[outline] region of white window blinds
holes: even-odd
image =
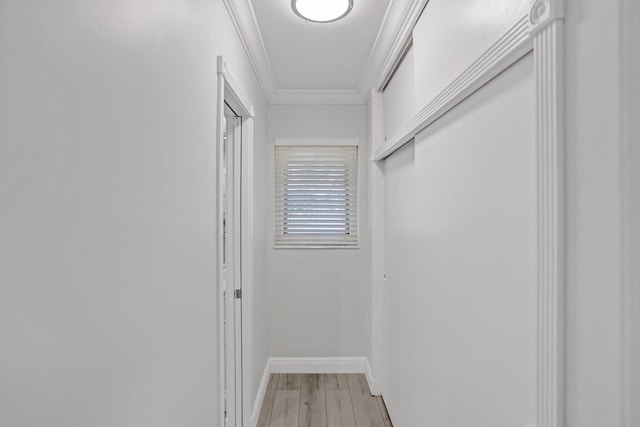
[[[280,145],[275,147],[275,246],[302,245],[357,245],[358,220],[358,173],[357,169],[358,146],[306,146]]]

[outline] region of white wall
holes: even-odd
[[[270,152],[266,136],[266,129],[268,113],[267,108],[259,109],[258,126],[254,133],[254,211],[253,215],[254,227],[254,282],[252,288],[254,294],[250,297],[253,302],[251,309],[253,317],[252,330],[252,348],[247,349],[253,365],[251,373],[243,372],[245,379],[245,385],[249,384],[250,388],[244,391],[244,420],[248,420],[253,410],[253,406],[269,355],[268,332],[268,293],[267,234],[267,219],[264,214],[265,210],[268,205],[267,198],[268,188],[266,159]]]
[[[599,2],[595,0],[567,0],[566,5],[566,139],[567,303],[566,336],[567,423],[568,427],[636,426],[638,417],[637,407],[638,375],[638,359],[637,342],[634,338],[638,316],[637,287],[633,282],[637,264],[632,258],[627,262],[630,284],[623,293],[623,243],[627,244],[628,255],[634,256],[636,238],[622,235],[635,229],[634,210],[637,206],[633,191],[636,180],[634,143],[627,144],[623,152],[621,107],[625,105],[631,118],[628,126],[632,135],[636,127],[634,95],[634,72],[638,55],[637,42],[625,48],[632,58],[623,56],[620,42],[625,36],[620,32],[629,27],[637,29],[637,9],[633,1]],[[435,63],[446,69],[455,64],[423,56],[425,73],[443,73],[439,88],[445,83],[443,78],[453,78],[456,70],[428,69]],[[444,35],[452,31],[443,27],[441,37],[423,38],[440,44],[439,50],[457,51]],[[475,9],[478,17],[488,19],[503,16],[476,2],[483,10]],[[630,389],[633,394],[627,399],[630,418],[625,425],[623,413],[624,391]],[[431,1],[423,16],[423,21],[436,6],[444,7],[446,2]],[[631,219],[623,229],[623,207]],[[439,29],[436,23],[423,28],[428,31]],[[416,52],[420,36],[417,29],[414,39]],[[423,75],[418,69],[420,60],[416,54],[416,75]],[[466,14],[475,8],[470,5],[459,13]],[[468,33],[455,34],[456,38],[474,36]],[[631,91],[626,104],[623,91]],[[622,73],[621,64],[626,64],[627,74]],[[638,40],[633,29],[630,40]],[[624,306],[631,308],[625,318]],[[628,323],[625,337],[623,320]],[[626,86],[620,78],[625,76],[628,80]],[[499,123],[494,116],[488,123]],[[416,87],[417,97],[424,91]],[[427,100],[430,92],[425,89],[424,96]],[[627,362],[627,370],[623,370],[623,362]],[[620,4],[626,4],[627,9],[621,9]],[[458,21],[441,19],[448,23]]]
[[[268,149],[266,160],[269,166],[268,190],[269,194],[266,216],[268,220],[268,290],[269,312],[269,354],[274,357],[332,357],[365,356],[370,302],[369,272],[370,266],[368,237],[364,231],[368,229],[367,198],[367,109],[366,105],[285,106],[273,105],[269,107],[268,141],[271,145],[276,138],[357,138],[360,142],[360,168],[359,172],[360,194],[360,249],[274,249],[273,206],[273,148]]]
[[[385,358],[387,341],[385,333],[388,329],[385,321],[387,317],[385,313],[384,259],[385,245],[384,239],[385,207],[385,197],[384,188],[385,184],[384,163],[371,161],[369,165],[369,233],[371,240],[371,319],[368,337],[368,349],[367,356],[371,369],[369,380],[371,391],[378,395],[382,393],[384,386],[383,381],[387,377],[386,372],[388,365]],[[384,93],[372,90],[369,105],[369,151],[372,157],[384,142]]]
[[[640,82],[637,77],[640,73],[640,2],[627,0],[620,12],[623,20],[623,67],[623,96],[627,95],[624,105],[625,146],[622,155],[625,168],[625,197],[624,206],[626,218],[623,233],[626,248],[625,271],[627,284],[623,297],[626,303],[625,330],[627,339],[625,375],[628,395],[626,401],[627,427],[640,425],[640,406],[636,403],[640,401],[640,120]]]
[[[438,0],[431,0],[413,30],[414,45],[398,68],[384,91],[384,136],[389,138],[421,109],[444,89],[479,56],[483,53],[514,23],[525,15],[528,9],[528,1],[491,0],[487,1],[469,0],[460,0],[453,2]]]
[[[414,56],[413,46],[411,47],[398,67],[383,93],[384,111],[384,133],[385,137],[390,138],[397,131],[417,113],[415,98]]]
[[[527,56],[415,138],[415,145],[387,159],[384,166],[386,178],[385,268],[389,311],[389,373],[384,396],[395,426],[415,426],[425,419],[434,424],[453,427],[526,425],[535,422],[536,365],[535,172],[533,61]]]
[[[435,426],[507,426],[535,424],[536,380],[536,224],[533,60],[528,55],[417,136],[416,141],[384,161],[384,248],[385,283],[383,288],[385,325],[379,334],[387,340],[387,369],[382,369],[383,394],[395,426],[419,426],[426,419]],[[448,2],[431,0],[414,30],[412,73],[400,68],[384,93],[384,135],[389,138],[410,116],[428,103],[527,11],[527,2],[498,1],[486,2]]]
[[[596,0],[569,0],[566,5],[567,127],[567,269],[567,424],[572,427],[621,426],[622,359],[621,228],[621,154],[620,33],[620,1],[602,3]]]
[[[431,0],[416,25],[413,32],[415,51],[415,100],[418,110],[431,101],[518,20],[528,12],[530,2],[526,0],[459,0],[454,2],[443,0]]]
[[[214,426],[218,416],[217,402],[215,216],[216,55],[224,55],[256,107],[256,144],[264,144],[266,108],[222,1],[149,2],[145,0],[85,1],[35,1],[6,0],[0,6],[0,347],[0,424],[8,426]],[[266,342],[256,343],[257,362],[266,360]],[[256,313],[256,337],[266,333],[264,320]]]

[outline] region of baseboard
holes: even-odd
[[[252,425],[256,424],[270,377],[272,373],[355,373],[365,374],[372,394],[377,396],[381,394],[380,388],[377,382],[373,379],[371,365],[366,357],[278,357],[274,358],[268,358],[256,396],[251,417]]]
[[[370,364],[368,359],[365,359],[365,373],[371,394],[374,396],[382,396],[382,388],[380,384],[374,379],[372,372],[372,368]]]
[[[269,379],[271,373],[270,366],[270,360],[267,360],[263,374],[257,392],[255,400],[251,417],[251,425],[256,425],[264,398],[266,391]]]
[[[295,358],[286,357],[282,358],[270,358],[271,373],[365,373],[366,369],[367,359],[363,357],[313,357]]]

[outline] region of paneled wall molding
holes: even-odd
[[[447,112],[463,101],[488,82],[529,52],[534,47],[529,33],[528,17],[524,17],[519,20],[508,30],[486,51],[432,100],[385,142],[386,143],[375,152],[375,161],[382,160],[414,138],[416,134],[423,130]]]
[[[488,82],[528,53],[533,51],[536,94],[537,201],[537,389],[537,400],[536,427],[565,427],[564,358],[564,296],[565,292],[564,219],[564,126],[563,0],[537,0],[532,2],[530,11],[497,40],[493,45],[391,137],[375,154],[375,161],[382,161]]]

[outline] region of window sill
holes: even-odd
[[[328,249],[360,249],[360,244],[350,245],[340,245],[336,244],[316,245],[303,244],[297,245],[290,245],[285,244],[281,245],[274,245],[274,249],[278,250],[279,249],[317,249],[321,250]]]

